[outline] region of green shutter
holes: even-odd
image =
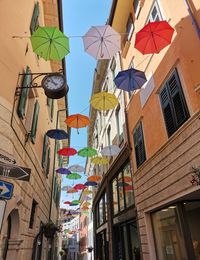
[[[32,123],[31,132],[31,139],[34,144],[35,142],[36,135],[37,129],[37,127],[38,119],[40,106],[39,108],[39,101],[38,103],[37,99],[34,107],[34,111]]]
[[[24,77],[23,82],[21,87],[24,87],[21,89],[21,93],[19,101],[18,106],[17,112],[20,118],[24,119],[25,115],[25,112],[26,104],[28,96],[30,84],[32,79],[31,75],[24,75]],[[27,65],[25,73],[28,74],[32,73],[31,72],[29,67]]]
[[[34,9],[31,21],[30,28],[31,34],[33,34],[33,33],[37,28],[39,25],[38,19],[39,17],[39,3],[37,2],[34,7]]]
[[[48,176],[50,168],[50,153],[51,151],[49,146],[48,150],[47,163],[46,172],[46,176]]]
[[[44,168],[45,167],[46,155],[48,141],[48,137],[45,133],[44,137],[43,146],[42,161],[42,167]]]
[[[50,105],[51,109],[50,114],[51,118],[51,122],[53,120],[54,108],[54,101],[55,100],[51,99],[51,107]]]

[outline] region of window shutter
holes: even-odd
[[[48,141],[48,137],[45,133],[44,137],[43,146],[42,161],[42,166],[44,169],[45,165],[46,159],[46,154]]]
[[[48,149],[47,160],[46,174],[47,177],[49,175],[50,165],[50,153],[51,151],[50,146]]]
[[[168,86],[171,97],[174,110],[177,128],[178,128],[186,121],[189,116],[189,113],[187,108],[185,99],[183,94],[182,89],[179,78],[176,70],[168,81]]]
[[[29,88],[32,79],[31,75],[24,75],[23,84],[22,82],[22,87],[25,87],[21,89],[21,93],[19,101],[18,106],[17,112],[19,117],[22,119],[24,119],[25,115],[25,111],[27,99],[29,91],[29,90],[28,86]],[[29,67],[27,65],[25,73],[27,74],[31,72]]]
[[[55,100],[51,99],[51,111],[50,112],[51,120],[53,120],[54,108],[54,101]]]
[[[39,108],[39,101],[38,103],[37,99],[34,107],[34,111],[32,123],[31,132],[31,139],[34,144],[35,142],[36,135],[37,129],[37,127],[38,119],[40,106]]]
[[[144,143],[142,127],[141,121],[136,128],[134,132],[134,138],[135,152],[137,167],[138,167],[146,160],[146,156]]]
[[[31,21],[30,28],[31,34],[33,34],[33,33],[37,28],[39,25],[38,19],[39,17],[39,3],[37,2],[34,7],[34,9]]]

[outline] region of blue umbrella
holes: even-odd
[[[56,173],[63,174],[71,174],[71,173],[68,169],[64,168],[60,168],[56,170]]]
[[[57,129],[50,129],[52,130],[48,130],[46,134],[47,136],[53,139],[61,140],[63,139],[67,139],[69,138],[69,134],[64,131],[65,130]]]
[[[96,186],[98,184],[95,182],[87,182],[83,185],[90,186]]]
[[[114,80],[114,82],[117,87],[118,88],[128,92],[133,91],[142,87],[147,80],[145,75],[144,72],[131,68],[132,69],[125,70],[118,73]]]

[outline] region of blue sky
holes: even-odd
[[[83,47],[82,36],[88,31],[91,26],[100,25],[104,25],[108,18],[112,0],[63,0],[63,8],[64,30],[65,34],[70,37],[70,53],[66,58],[67,76],[67,80],[69,87],[68,101],[69,103],[69,115],[82,112],[83,114],[88,115],[89,111],[89,103],[93,79],[93,75],[96,64],[96,60],[85,52]],[[83,128],[79,130],[79,134],[78,135],[76,129],[72,129],[71,134],[71,147],[72,147],[78,150],[86,146],[87,146],[87,128]],[[70,158],[70,165],[79,163],[84,166],[84,157],[74,156]],[[70,195],[63,195],[67,193],[62,192],[61,201],[61,207],[63,207],[63,201],[72,199],[77,199],[77,195],[74,195],[74,198]],[[65,181],[67,180],[64,176],[62,185],[73,185],[72,181]],[[85,175],[83,178],[74,182],[74,184],[78,183],[82,183],[86,181]]]

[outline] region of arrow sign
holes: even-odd
[[[16,180],[29,181],[30,177],[31,169],[22,167],[21,166],[17,166],[9,164],[4,164],[0,163],[0,176],[7,178],[15,179]]]
[[[7,200],[11,199],[13,192],[13,185],[14,184],[3,181],[0,181],[0,199],[7,199]]]
[[[6,208],[6,201],[2,200],[0,200],[0,233],[1,231],[2,225],[4,217],[4,215]]]
[[[1,152],[0,153],[0,162],[12,164],[16,164],[16,160],[12,158],[11,157],[6,155]]]

